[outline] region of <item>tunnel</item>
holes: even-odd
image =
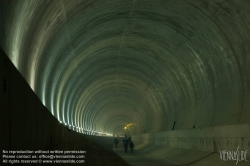
[[[197,165],[201,166],[217,164],[222,165],[235,165],[236,160],[230,160],[224,161],[221,157],[223,151],[245,151],[250,150],[250,0],[245,0],[1,0],[0,5],[1,87],[1,151],[7,150],[48,149],[46,143],[36,146],[37,142],[45,140],[54,145],[67,137],[72,142],[84,139],[95,144],[96,148],[89,147],[95,153],[98,148],[104,150],[109,143],[113,146],[113,137],[131,136],[135,144],[134,156],[123,153],[122,147],[105,152],[114,155],[117,161],[139,166],[140,162],[146,165]],[[238,165],[249,165],[249,153],[245,153],[247,159],[238,162]],[[64,150],[75,149],[80,146],[72,144],[64,146]],[[86,162],[91,160],[94,166],[94,159],[86,158]],[[44,132],[34,136],[42,128]],[[21,139],[22,134],[26,136]]]

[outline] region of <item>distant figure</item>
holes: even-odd
[[[132,154],[133,152],[134,144],[131,140],[129,144],[130,148]]]
[[[131,137],[129,136],[130,137],[126,140],[128,140],[128,145],[131,141]]]
[[[119,143],[119,139],[118,141],[117,137],[115,137],[114,142],[116,149],[118,144]]]
[[[127,153],[128,143],[127,135],[125,134],[123,141],[124,146],[124,150],[126,154]]]

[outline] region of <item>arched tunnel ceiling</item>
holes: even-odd
[[[250,8],[250,0],[244,0],[136,0],[9,0],[1,1],[1,46],[14,64],[44,104],[58,120],[66,124],[92,131],[114,134],[122,132],[125,125],[131,124],[130,129],[133,134],[147,133],[174,129],[180,129],[242,123],[250,123]]]

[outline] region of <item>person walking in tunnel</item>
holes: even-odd
[[[128,140],[128,145],[131,141],[131,136],[128,136],[130,137],[126,140]]]
[[[118,137],[115,137],[114,140],[115,147],[117,148],[117,146],[119,142],[120,141],[116,138]]]
[[[132,154],[133,152],[134,144],[131,140],[129,144],[130,148]]]
[[[127,135],[125,134],[123,141],[124,149],[125,153],[127,153],[128,143]]]

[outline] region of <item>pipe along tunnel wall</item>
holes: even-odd
[[[68,129],[55,118],[40,101],[39,99],[29,86],[25,80],[1,49],[0,52],[0,103],[0,142],[1,158],[3,154],[3,150],[46,150],[81,150],[86,151],[85,158],[85,165],[97,164],[106,165],[112,165],[112,163],[118,163],[122,165],[127,165],[121,158],[111,151],[113,147],[113,137],[107,137],[84,135]],[[1,159],[0,165],[3,163]]]

